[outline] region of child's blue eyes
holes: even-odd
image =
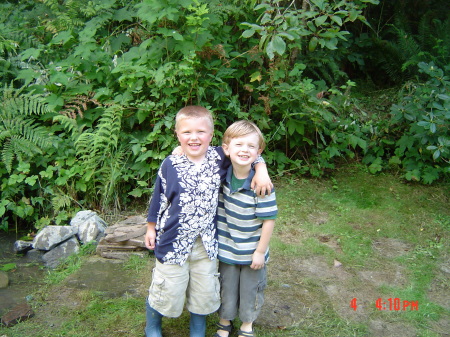
[[[255,149],[256,147],[252,145],[249,145],[248,148],[251,149]],[[240,143],[239,143],[236,143],[235,146],[239,147],[244,145]]]

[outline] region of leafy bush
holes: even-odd
[[[410,82],[406,84],[401,92],[401,98],[398,104],[393,105],[391,109],[392,119],[392,126],[397,134],[403,135],[396,141],[395,160],[399,160],[406,171],[405,176],[406,180],[422,181],[429,184],[450,172],[450,95],[449,91],[450,85],[449,77],[444,76],[444,71],[433,64],[422,63],[419,65],[419,72],[429,77],[426,82]]]
[[[267,137],[268,147],[264,155],[273,174],[283,175],[287,172],[320,176],[327,173],[344,160],[363,160],[374,174],[388,166],[387,160],[404,168],[408,179],[431,183],[446,173],[445,164],[448,159],[448,81],[441,70],[422,68],[423,75],[432,76],[425,86],[419,83],[404,88],[406,94],[392,110],[392,122],[386,115],[377,118],[361,109],[352,94],[353,83],[343,65],[351,62],[364,66],[362,51],[350,49],[353,45],[370,46],[368,40],[355,35],[354,25],[358,22],[368,26],[363,12],[378,0],[343,2],[320,0],[297,2],[288,1],[150,0],[67,1],[47,0],[36,2],[29,0],[15,6],[0,4],[1,23],[9,37],[0,36],[0,62],[5,65],[0,82],[18,99],[38,100],[42,106],[30,105],[29,115],[2,110],[2,118],[21,121],[14,124],[2,124],[2,149],[0,214],[4,230],[12,221],[27,223],[37,229],[52,222],[63,223],[79,208],[89,208],[104,212],[117,212],[134,200],[147,199],[157,169],[161,161],[177,144],[173,129],[175,114],[185,104],[200,104],[212,110],[216,120],[215,145],[219,145],[222,133],[233,120],[246,118],[255,120]],[[18,148],[19,141],[6,135],[15,133],[31,143],[19,151],[13,151],[13,142]],[[45,133],[47,137],[32,137],[32,131]],[[19,88],[15,92],[9,82],[10,78]]]

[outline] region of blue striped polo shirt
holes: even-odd
[[[227,172],[226,180],[222,186],[219,196],[218,213],[218,218],[219,252],[218,256],[220,261],[231,264],[250,265],[252,262],[252,256],[259,242],[264,219],[275,219],[278,212],[275,194],[274,190],[270,195],[263,198],[257,196],[250,186],[253,177],[255,173],[252,168],[249,175],[240,188],[234,190],[232,184],[232,167],[230,166]],[[267,262],[269,258],[269,249],[266,250],[265,257]]]

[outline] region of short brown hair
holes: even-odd
[[[175,122],[176,122],[175,126],[175,130],[177,129],[179,121],[189,118],[203,118],[207,119],[210,123],[211,127],[211,130],[214,130],[214,122],[213,117],[211,111],[205,108],[204,107],[191,105],[192,106],[188,106],[184,107],[178,111]]]
[[[257,133],[259,140],[259,148],[263,151],[266,145],[264,137],[262,133],[256,124],[250,121],[246,120],[241,120],[234,123],[228,127],[224,134],[222,143],[228,145],[232,139],[245,136],[252,133]]]

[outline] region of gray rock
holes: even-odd
[[[43,255],[43,260],[46,267],[52,268],[56,268],[63,260],[67,258],[71,255],[79,252],[80,248],[79,242],[75,236],[57,246],[48,252]]]
[[[15,253],[23,253],[33,248],[33,243],[29,241],[28,241],[19,240],[15,241],[13,249]]]
[[[9,278],[7,273],[3,271],[0,271],[0,289],[5,288],[7,288],[9,284]]]
[[[38,233],[34,239],[33,243],[33,247],[40,250],[47,250],[47,251],[51,250],[59,244],[64,241],[76,234],[77,228],[72,226],[47,226],[40,231]]]
[[[71,221],[71,226],[75,227],[78,234],[77,235],[81,243],[84,244],[93,241],[98,241],[105,235],[105,231],[107,226],[106,222],[99,217],[96,212],[90,211],[80,211]]]
[[[32,249],[27,252],[26,257],[27,261],[31,262],[42,263],[43,261],[43,256],[45,253],[45,251],[40,250],[36,249]]]
[[[76,227],[85,222],[96,216],[98,216],[96,212],[94,211],[88,210],[84,210],[86,211],[80,211],[76,214],[74,218],[71,219],[70,224],[71,226],[75,226]]]

